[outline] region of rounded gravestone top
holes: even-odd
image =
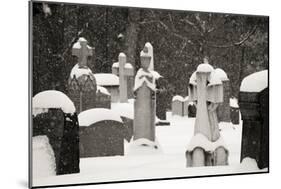
[[[59,91],[53,90],[48,90],[39,93],[34,96],[32,100],[33,102],[32,109],[33,107],[33,115],[35,115],[46,112],[51,108],[56,108],[60,109],[65,113],[69,113],[73,114],[76,110],[74,105],[72,101],[70,100],[68,96],[63,93]]]
[[[220,79],[223,81],[225,81],[229,80],[227,75],[224,70],[223,70],[220,68],[216,68],[215,71]]]
[[[268,87],[268,70],[264,70],[252,74],[248,76],[243,79],[240,87],[240,91],[245,92],[259,92]]]
[[[79,125],[82,126],[89,126],[95,123],[102,121],[109,120],[118,122],[123,123],[121,118],[118,112],[114,111],[110,109],[102,108],[93,108],[95,109],[91,109],[81,112],[78,116]]]
[[[92,77],[93,77],[93,74],[90,68],[86,68],[82,67],[84,68],[79,68],[79,64],[76,64],[72,69],[70,75],[71,78],[74,78],[74,75],[77,79],[78,78],[84,75],[88,76],[88,75]]]
[[[211,64],[205,63],[201,63],[203,64],[199,64],[196,71],[198,72],[202,72],[206,73],[211,72],[214,70],[213,66],[209,65]]]
[[[104,86],[119,86],[119,77],[113,74],[109,73],[96,73],[95,75],[94,73],[95,80],[96,78],[97,85]]]
[[[220,85],[222,84],[221,73],[216,71],[217,70],[213,70],[210,75],[209,80],[208,78],[209,82],[208,86],[216,85]]]
[[[184,98],[182,96],[178,95],[177,95],[173,97],[172,101],[179,101],[183,102],[184,100]]]

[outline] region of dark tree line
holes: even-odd
[[[204,57],[208,57],[211,64],[215,67],[220,67],[227,73],[231,83],[233,97],[238,95],[240,83],[244,77],[254,72],[268,68],[268,27],[269,21],[268,17],[210,13],[148,9],[85,5],[56,4],[52,3],[47,5],[37,2],[33,6],[33,89],[34,95],[42,90],[56,89],[67,93],[67,81],[71,69],[75,64],[77,59],[71,55],[71,47],[81,35],[88,40],[90,46],[94,47],[94,56],[88,59],[88,64],[94,73],[103,72],[111,72],[111,65],[118,60],[118,54],[122,51],[126,53],[129,61],[138,69],[140,65],[139,54],[145,43],[150,42],[154,48],[154,67],[165,79],[165,88],[170,96],[177,94],[187,95],[187,86],[189,78],[196,68],[198,64],[202,62]]]

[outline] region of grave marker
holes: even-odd
[[[190,79],[189,92],[189,96],[190,100],[197,102],[197,108],[195,124],[194,135],[191,140],[187,148],[186,155],[187,167],[199,166],[222,165],[228,165],[228,152],[224,144],[221,136],[220,136],[216,111],[218,104],[219,103],[223,102],[223,91],[221,79],[216,74],[212,66],[207,63],[203,63],[198,66],[196,72],[192,75]],[[220,156],[215,155],[220,153]],[[222,155],[224,158],[221,159]]]

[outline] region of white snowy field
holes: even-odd
[[[240,165],[241,138],[242,128],[241,120],[239,125],[233,125],[230,123],[220,123],[221,134],[224,138],[226,144],[229,151],[229,166],[206,167],[186,168],[185,165],[185,150],[193,134],[194,124],[195,118],[172,116],[168,112],[168,119],[172,124],[169,126],[160,126],[156,127],[156,135],[162,151],[163,152],[151,154],[147,153],[142,155],[127,155],[129,143],[125,143],[125,156],[104,157],[92,158],[84,158],[80,159],[80,173],[60,176],[37,177],[34,174],[33,182],[33,186],[63,185],[64,184],[91,183],[106,182],[121,181],[150,179],[179,177],[187,177],[208,175],[223,174],[248,173],[253,172],[266,172],[268,169],[259,170],[256,165],[255,161],[248,158]]]

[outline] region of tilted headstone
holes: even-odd
[[[124,140],[126,136],[126,130],[124,127],[121,117],[117,113],[109,109],[101,108],[96,108],[81,112],[78,116],[80,127],[80,157],[96,157],[109,156],[124,155]]]
[[[221,122],[230,122],[230,107],[229,103],[230,95],[230,81],[227,75],[222,69],[218,68],[214,70],[218,76],[222,80],[223,88],[223,103],[219,104],[218,108],[217,109],[218,121]]]
[[[56,167],[56,175],[76,173],[80,172],[79,165],[79,127],[78,123],[77,116],[73,102],[64,94],[62,92],[50,90],[39,93],[33,97],[33,136],[37,136],[46,135],[53,150],[54,151]]]
[[[151,141],[155,141],[155,92],[156,88],[155,83],[155,78],[151,71],[148,70],[150,63],[151,57],[148,53],[146,46],[141,53],[141,67],[138,71],[135,78],[134,92],[135,92],[134,115],[134,140],[138,139],[143,138],[147,139]]]
[[[133,66],[129,63],[126,62],[126,56],[124,53],[120,53],[119,55],[118,62],[114,63],[112,67],[112,73],[119,76],[119,88],[120,102],[128,102],[128,96],[129,92],[131,94],[133,90],[131,83],[128,86],[128,80],[132,77],[134,76],[134,71]]]
[[[260,169],[265,168],[269,166],[269,100],[268,77],[268,71],[264,70],[250,75],[243,79],[240,89],[239,98],[239,105],[242,117],[243,123],[242,137],[241,158],[241,163],[244,158],[249,157],[255,159]]]
[[[187,148],[186,153],[187,167],[201,166],[228,165],[228,152],[223,141],[221,136],[220,136],[218,124],[216,109],[219,103],[223,102],[223,89],[221,80],[216,74],[212,66],[207,63],[203,63],[198,66],[196,72],[192,75],[190,79],[189,90],[189,99],[192,101],[196,101],[197,105],[196,120],[195,119],[194,135],[191,140]],[[221,156],[224,156],[224,161],[222,162]],[[215,155],[217,154],[222,154],[219,156]]]

